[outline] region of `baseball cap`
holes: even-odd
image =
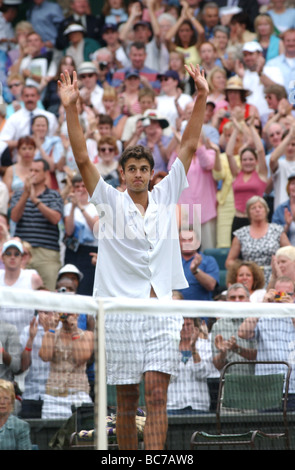
[[[137,21],[133,26],[133,30],[134,30],[139,26],[145,26],[149,28],[150,29],[151,29],[151,25],[150,22],[145,21],[141,20],[143,21]]]
[[[117,31],[118,29],[118,28],[117,24],[111,23],[108,23],[104,24],[104,25],[102,29],[102,33],[106,32],[108,30]]]
[[[142,118],[140,119],[143,120],[148,119],[158,121],[162,129],[169,127],[169,122],[166,118],[160,117],[156,109],[149,109],[145,111]]]
[[[180,80],[178,72],[173,70],[167,70],[166,72],[162,74],[158,74],[157,77],[158,79],[165,78],[171,78],[180,82]]]
[[[4,254],[9,248],[13,247],[17,249],[23,254],[23,246],[21,242],[17,240],[12,239],[4,243],[2,249],[2,254]]]
[[[134,70],[128,70],[125,74],[125,79],[127,79],[131,77],[135,77],[139,78],[140,77],[140,73],[139,75],[138,71]]]
[[[79,278],[80,282],[82,280],[84,276],[83,274],[75,265],[71,264],[66,264],[59,270],[58,274],[57,279],[59,279],[61,275],[67,273],[71,273],[76,274]]]
[[[248,41],[250,42],[246,42],[243,46],[242,51],[251,52],[251,53],[258,52],[262,52],[263,50],[260,44],[256,41]]]

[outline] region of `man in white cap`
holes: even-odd
[[[260,76],[264,66],[265,60],[262,53],[263,51],[261,45],[256,41],[249,41],[244,44],[242,49],[243,61],[238,64],[236,70],[237,73],[243,81],[243,86],[251,92],[247,98],[247,102],[257,107],[260,115],[260,119],[265,123],[270,112],[266,98],[265,100],[264,86],[260,79]]]
[[[82,96],[85,104],[91,105],[97,113],[104,114],[105,112],[105,108],[102,102],[103,92],[103,88],[97,84],[98,76],[98,70],[96,64],[90,61],[86,61],[81,63],[77,70],[78,77],[80,80],[82,86],[80,90]]]
[[[0,271],[0,288],[6,288],[34,290],[38,288],[43,284],[40,275],[34,270],[30,270],[22,269],[22,258],[24,253],[22,243],[16,239],[12,239],[4,243],[2,250],[2,258],[4,266],[4,269]],[[6,307],[0,309],[0,315],[2,320],[13,324],[17,327],[19,334],[26,325],[28,325],[33,316],[33,310]]]
[[[74,281],[76,289],[77,291],[79,283],[83,278],[84,276],[83,274],[75,265],[71,264],[66,264],[59,270],[57,278],[57,281],[61,280],[64,277],[69,278]]]

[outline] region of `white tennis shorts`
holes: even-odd
[[[106,339],[107,383],[111,385],[123,385],[140,383],[145,372],[150,371],[155,371],[169,374],[172,378],[177,375],[179,364],[179,350],[180,334],[183,322],[183,318],[181,314],[170,315],[126,314],[122,313],[121,315],[111,313],[106,315],[105,323]]]

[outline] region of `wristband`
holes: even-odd
[[[55,334],[55,330],[51,329],[47,330],[51,333]]]
[[[32,348],[25,347],[25,350],[31,352],[32,350]]]
[[[40,200],[39,199],[35,205],[36,208],[42,201]]]
[[[75,340],[80,338],[80,335],[75,335],[77,336],[72,336],[72,340]]]
[[[194,275],[198,274],[200,270],[199,269],[198,267],[196,270],[195,268],[195,271],[193,273]]]

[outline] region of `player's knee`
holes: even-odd
[[[136,386],[121,386],[117,387],[117,404],[118,408],[132,410],[137,408],[137,406],[139,398],[139,388]]]
[[[146,403],[147,407],[150,406],[154,408],[157,407],[157,408],[161,408],[166,405],[166,401],[167,397],[166,390],[160,387],[154,387],[146,392],[146,397],[145,395]]]

